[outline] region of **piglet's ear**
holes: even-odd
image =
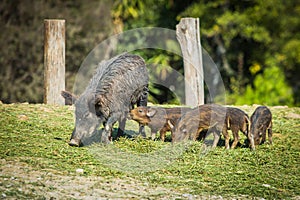
[[[61,91],[61,96],[65,98],[65,103],[66,105],[70,105],[74,104],[77,99],[77,96],[71,93],[72,92],[65,91]]]
[[[147,112],[147,116],[150,117],[152,117],[156,114],[157,110],[153,108],[149,108]]]

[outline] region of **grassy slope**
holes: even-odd
[[[83,168],[86,176],[118,177],[116,178],[129,177],[165,187],[171,187],[179,191],[194,194],[212,194],[227,197],[239,195],[251,197],[276,198],[288,198],[300,195],[300,163],[299,159],[300,151],[300,120],[296,114],[300,114],[300,108],[273,107],[273,139],[274,145],[261,145],[254,153],[246,148],[239,147],[234,150],[226,151],[222,145],[211,151],[204,151],[200,142],[195,142],[182,147],[172,147],[169,142],[152,141],[140,139],[122,139],[109,146],[97,145],[81,148],[70,147],[67,143],[73,128],[74,124],[72,107],[60,107],[37,104],[14,104],[8,105],[0,104],[0,155],[3,160],[25,162],[37,170],[54,169],[66,175],[75,176],[76,168]],[[129,134],[137,131],[137,123],[128,120],[126,128]],[[255,107],[242,107],[250,116]],[[242,141],[246,138],[242,136]]]

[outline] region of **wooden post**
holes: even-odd
[[[201,44],[200,41],[199,18],[182,18],[179,23],[176,27],[176,35],[181,47],[184,63],[185,87],[185,104],[191,106],[195,106],[204,104],[204,82],[202,58]]]
[[[65,105],[65,99],[60,95],[62,90],[65,90],[65,20],[44,20],[44,103],[47,104]]]

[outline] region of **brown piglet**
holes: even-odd
[[[163,142],[165,140],[166,132],[169,131],[172,133],[171,127],[169,125],[167,121],[171,119],[172,123],[176,123],[177,121],[183,114],[191,109],[187,107],[176,107],[172,108],[154,107],[150,106],[146,107],[141,106],[135,108],[130,111],[130,117],[141,124],[149,126],[151,130],[151,138],[155,140],[156,134],[159,130],[160,134],[160,138]]]
[[[268,130],[268,139],[270,144],[272,144],[272,114],[270,110],[265,106],[260,106],[256,108],[250,119],[251,123],[250,130],[250,136],[252,139],[250,142],[251,147],[254,151],[256,145],[263,144],[266,140],[266,133]]]

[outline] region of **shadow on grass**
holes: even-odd
[[[103,129],[101,129],[89,137],[86,137],[82,139],[84,145],[82,146],[89,146],[93,144],[101,144],[101,138]],[[133,139],[139,137],[140,139],[140,135],[138,132],[131,130],[125,130],[124,132],[124,136],[122,136],[122,138]],[[205,139],[202,137],[198,138],[198,142],[202,143],[208,147],[211,147],[213,143],[213,139],[212,134],[210,136],[205,138]],[[249,144],[247,139],[246,139],[242,142],[244,143],[239,142],[236,147],[237,148],[249,148]],[[113,128],[112,134],[113,140],[113,141],[117,141],[120,139],[117,136],[118,128]],[[221,137],[217,145],[219,147],[225,147],[225,140]],[[170,143],[172,142],[172,138],[171,134],[167,134],[165,140],[166,143]],[[160,141],[160,138],[156,137],[155,141]],[[230,146],[232,145],[233,141],[234,140],[230,140]],[[150,136],[149,138],[142,138],[147,140],[151,140]],[[62,140],[62,138],[53,138],[57,140]]]
[[[82,140],[83,146],[89,146],[93,144],[99,144],[101,143],[101,139],[103,130],[103,128],[101,129],[96,131],[95,133],[88,137],[84,137]],[[121,137],[126,138],[134,138],[139,136],[140,135],[136,132],[131,130],[125,130],[124,132],[124,136]],[[118,140],[117,136],[118,128],[113,128],[112,132],[112,136],[113,140],[114,141]]]

